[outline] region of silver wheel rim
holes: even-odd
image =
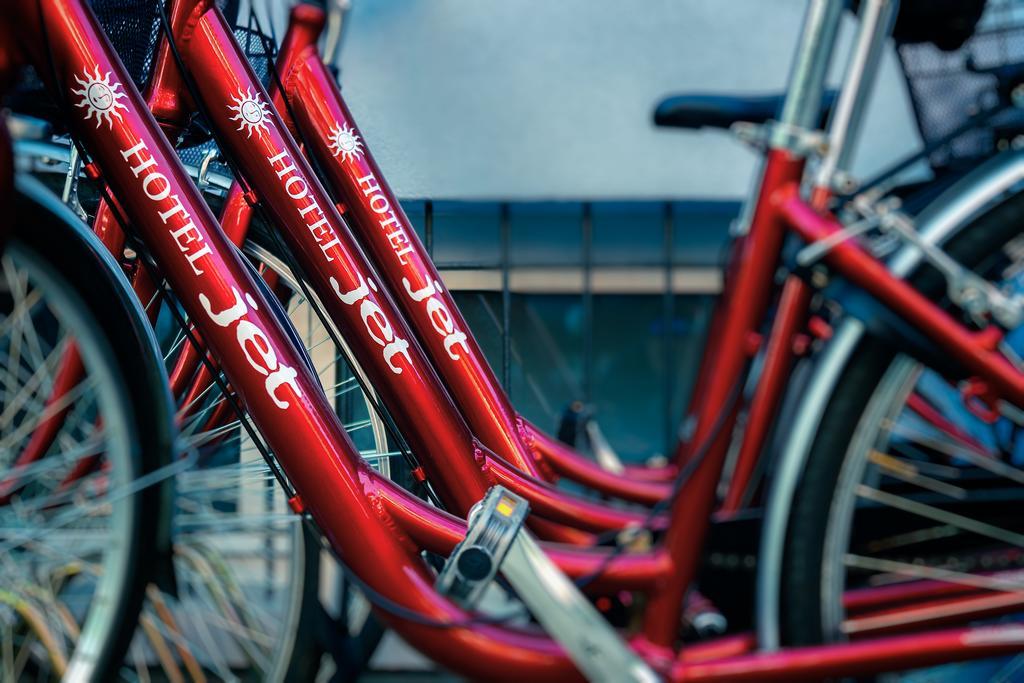
[[[929,580],[980,587],[995,591],[1023,591],[1024,583],[1019,579],[1000,578],[985,569],[988,551],[980,544],[980,561],[973,563],[969,546],[963,562],[956,561],[954,552],[946,562],[928,561],[929,550],[914,556],[914,546],[926,548],[945,533],[951,539],[988,543],[1005,543],[1007,548],[1024,550],[1024,533],[1019,529],[1008,529],[985,518],[976,519],[943,509],[943,504],[973,499],[967,472],[977,471],[1010,488],[1024,486],[1024,467],[1012,461],[1018,450],[1001,451],[996,427],[983,427],[983,421],[965,409],[956,390],[936,373],[908,357],[899,354],[887,368],[858,423],[844,456],[828,515],[824,540],[820,589],[823,634],[827,641],[846,640],[851,630],[843,604],[844,591],[865,581],[890,582]],[[863,501],[899,515],[915,515],[933,527],[899,534],[895,523],[891,535],[872,543],[879,556],[851,552],[856,515]],[[966,437],[955,435],[907,407],[909,397],[916,392]],[[937,453],[938,457],[908,461],[911,466],[903,470],[901,447],[909,446],[925,453]],[[976,437],[993,449],[988,459],[963,444]],[[1004,272],[1013,287],[1021,288],[1020,268],[1012,263]],[[1005,666],[999,676],[1010,676],[1024,663],[1019,656]],[[903,547],[909,549],[906,559],[887,557],[886,551]],[[895,494],[883,484],[894,480],[904,487]],[[851,581],[852,572],[857,572],[858,580]],[[1015,348],[1024,337],[1015,337]]]
[[[104,516],[108,519],[109,538],[82,554],[92,557],[97,551],[103,556],[99,563],[79,557],[84,571],[94,574],[96,583],[73,644],[74,650],[67,662],[65,677],[69,680],[85,680],[94,674],[99,657],[119,617],[114,607],[125,582],[130,562],[129,544],[136,512],[136,500],[130,486],[136,473],[131,457],[131,430],[123,387],[113,369],[117,365],[104,343],[104,336],[68,284],[35,254],[14,242],[7,245],[3,258],[3,287],[10,290],[19,271],[24,273],[24,283],[40,293],[40,298],[64,330],[75,330],[74,339],[82,358],[86,379],[74,388],[85,387],[76,400],[86,402],[85,390],[95,393],[96,415],[101,416],[103,442],[90,449],[92,455],[101,451],[108,464],[105,498],[97,499],[93,488],[90,496],[82,495],[81,506],[54,515],[53,526],[25,527],[20,534],[5,534],[0,541],[0,554],[10,562],[14,550],[40,545],[53,555],[52,559],[66,561],[76,545],[84,545],[82,529],[67,533],[85,515],[92,521]],[[70,442],[57,439],[34,470],[41,477],[68,473],[59,466],[47,472],[62,457],[53,450]],[[87,415],[71,410],[60,431],[68,435],[82,426],[74,421]],[[0,518],[6,517],[4,527],[11,529],[16,507],[13,503],[0,509]],[[36,332],[29,316],[28,327],[22,327],[22,333]],[[33,481],[26,468],[26,490]],[[87,476],[79,483],[83,488],[91,482]],[[12,366],[6,363],[3,368],[10,374]],[[7,581],[11,581],[12,573],[4,571]],[[49,394],[44,390],[36,393],[44,397]],[[32,590],[29,586],[22,585],[21,590]],[[0,434],[7,427],[0,424]],[[79,611],[68,609],[73,616]]]

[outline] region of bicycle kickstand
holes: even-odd
[[[476,605],[499,570],[536,619],[552,638],[559,642],[582,673],[591,681],[632,681],[646,683],[660,680],[651,668],[634,652],[565,574],[551,562],[523,524],[529,511],[528,501],[500,486],[493,486],[470,513],[466,538],[454,549],[435,583],[438,589],[469,610]]]

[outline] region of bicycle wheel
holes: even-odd
[[[4,494],[0,503],[0,680],[108,680],[118,666],[134,629],[149,568],[161,537],[160,504],[173,440],[166,383],[161,383],[155,345],[126,283],[97,240],[39,184],[20,177],[14,232],[0,255],[0,471]],[[37,433],[47,425],[51,437],[32,459],[17,461]],[[77,371],[65,375],[65,389],[58,400],[51,400],[62,364],[73,355]]]
[[[967,406],[958,386],[938,370],[895,350],[892,340],[865,336],[850,356],[823,413],[792,508],[783,562],[781,631],[785,642],[796,645],[838,641],[988,619],[1006,619],[1024,612],[1024,586],[1015,572],[1024,564],[1024,522],[1015,503],[1024,500],[1024,451],[1019,436],[1021,413],[992,420]],[[949,254],[996,284],[1023,292],[1020,222],[1024,211],[1024,197],[1017,195],[986,214],[945,247]],[[1019,663],[1002,661],[977,664],[971,675],[1012,676]],[[941,292],[942,279],[929,269],[914,280],[923,292]],[[1018,352],[1024,349],[1024,328],[1008,334],[1006,342]]]
[[[177,474],[173,507],[173,559],[159,572],[176,578],[160,582],[165,591],[150,589],[138,631],[121,673],[127,678],[144,678],[152,668],[174,675],[231,677],[245,670],[266,681],[311,680],[326,647],[331,650],[339,668],[359,670],[372,654],[383,632],[360,594],[332,576],[337,564],[322,557],[318,542],[301,531],[298,517],[292,514],[252,439],[245,432],[220,386],[192,382],[190,394],[180,390],[176,398],[183,461],[189,468]],[[380,417],[369,409],[366,396],[306,300],[273,239],[258,225],[244,250],[256,268],[274,273],[276,294],[296,330],[296,342],[307,349],[351,437],[372,465],[390,477],[395,453],[387,451],[387,437]],[[191,343],[157,292],[140,288],[141,299],[157,330],[164,357],[163,370],[170,374]],[[29,146],[24,155],[40,178],[58,189],[66,176],[68,149],[54,145]],[[84,210],[91,215],[99,198],[88,184],[78,187]],[[217,188],[226,189],[231,179],[212,173]],[[326,613],[317,597],[320,592],[334,604]],[[135,258],[124,266],[137,269],[140,263]]]

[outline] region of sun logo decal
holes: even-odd
[[[260,137],[267,129],[267,121],[270,116],[270,112],[258,93],[254,95],[248,87],[244,93],[239,89],[237,96],[232,96],[233,105],[228,105],[228,109],[236,114],[230,120],[239,122],[238,131],[247,130],[249,139],[255,130]]]
[[[335,157],[340,156],[343,161],[362,158],[363,146],[358,135],[354,129],[343,124],[332,128],[329,138],[329,147]]]
[[[72,93],[81,97],[81,100],[74,106],[88,110],[84,120],[90,120],[95,116],[97,129],[105,120],[112,130],[114,117],[123,121],[119,110],[127,110],[127,106],[118,100],[127,96],[125,92],[121,91],[121,85],[118,81],[111,82],[111,71],[102,76],[98,64],[95,69],[95,74],[90,74],[87,69],[83,72],[84,79],[75,74],[74,79],[83,88],[79,89],[72,89]]]

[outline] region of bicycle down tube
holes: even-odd
[[[671,479],[673,468],[645,472],[644,468],[630,467],[620,474],[612,473],[548,436],[517,414],[499,383],[413,227],[372,156],[332,76],[317,52],[317,40],[324,24],[324,12],[307,4],[294,7],[276,66],[287,92],[283,95],[271,87],[279,112],[297,117],[293,123],[322,168],[329,186],[344,206],[364,248],[372,254],[373,261],[450,391],[467,423],[483,443],[528,474],[542,473],[550,479],[563,475],[608,495],[650,504],[666,498],[671,487],[655,480]]]
[[[747,272],[736,286],[733,301],[741,302],[742,307],[735,310],[740,319],[736,324],[738,328],[755,329],[768,299],[763,282],[769,282],[778,256],[781,234],[788,226],[774,205],[780,191],[797,183],[803,172],[804,159],[780,149],[771,153],[762,189],[761,214],[755,218],[750,237],[742,246],[744,256],[737,261],[758,264]],[[693,566],[699,556],[699,535],[692,527],[687,529],[683,522],[704,524],[707,517],[700,508],[710,505],[704,492],[713,490],[714,473],[722,469],[717,457],[711,458],[679,499],[673,518],[677,523],[668,533],[669,557],[677,570]],[[674,585],[667,590],[655,591],[649,622],[655,624],[649,632],[660,633],[659,618],[667,634],[677,621],[677,609],[682,600],[674,600],[673,592],[689,584],[687,570],[681,570],[673,577]],[[739,370],[739,364],[731,365],[738,357],[729,350],[714,362],[717,367],[724,370],[724,377]],[[912,641],[880,648],[880,652],[893,656],[899,655],[901,646],[906,647],[905,655],[920,644]],[[710,403],[724,406],[729,382],[720,381],[719,396]],[[951,642],[946,634],[930,634],[930,645]],[[861,657],[865,654],[849,649],[843,656],[851,658]],[[749,334],[726,335],[726,339],[747,339]],[[710,425],[698,426],[698,434],[702,428],[710,432]],[[750,349],[744,343],[743,350],[750,355]],[[708,415],[715,415],[714,411],[709,409]],[[378,213],[371,204],[370,209]]]
[[[474,430],[481,423],[470,415],[475,411],[492,419],[500,438],[514,439],[515,430],[501,424],[510,414],[499,404],[505,399],[484,362],[456,363],[448,346],[465,343],[464,325],[430,261],[378,169],[329,72],[316,53],[316,39],[322,25],[322,14],[314,8],[301,6],[294,9],[278,62],[288,101],[275,97],[275,103],[296,117],[293,123],[303,133],[308,149],[317,156],[330,186],[344,203],[361,240],[392,287],[420,337],[425,339],[439,370],[452,382],[448,369],[462,366],[465,391],[453,390]],[[768,360],[750,408],[739,460],[748,466],[728,493],[721,509],[735,512],[765,438],[800,342],[797,336],[806,326],[812,288],[798,276],[790,276],[781,290],[777,319],[763,342],[748,345],[763,318],[783,234],[790,230],[806,234],[807,217],[790,225],[788,210],[780,211],[780,196],[803,177],[805,159],[780,147],[770,153],[750,237],[743,241],[733,267],[738,282],[730,277],[730,285],[743,293],[729,295],[720,315],[727,329],[718,331],[728,347],[706,366],[734,374],[763,345]],[[715,445],[718,454],[697,476],[678,499],[683,510],[672,519],[698,519],[711,504],[704,491],[712,491],[722,466],[713,463],[724,451],[725,439]],[[893,292],[905,287],[882,274],[877,266],[858,268],[878,284],[874,291]],[[699,545],[690,536],[671,554],[681,564],[698,555]],[[807,103],[815,101],[814,91],[803,95],[804,104],[791,109],[794,123],[818,116]],[[838,17],[835,6],[818,13],[822,36],[833,30]],[[720,391],[710,404],[723,406],[729,382],[719,382],[717,390],[705,385],[697,394],[705,401],[709,392]],[[817,57],[805,61],[811,66],[826,61],[821,53],[831,48],[831,38],[819,38],[813,46]],[[939,340],[958,339],[954,332],[939,327],[933,335]],[[485,391],[473,392],[475,378],[492,378]],[[817,191],[813,205],[823,209],[827,195]],[[868,27],[861,38],[874,42],[874,29]],[[671,619],[658,629],[671,634]],[[459,350],[474,357],[471,344]],[[744,340],[744,344],[727,343],[731,338]],[[1000,368],[991,365],[983,367],[990,373]],[[669,531],[669,543],[678,536]]]
[[[224,19],[204,2],[173,2],[171,22],[180,54],[200,93],[214,128],[250,187],[248,201],[258,199],[265,205],[337,327],[352,332],[349,345],[413,451],[421,460],[428,476],[451,509],[465,515],[491,483],[503,483],[528,498],[536,514],[530,522],[542,537],[587,545],[592,539],[586,532],[614,531],[643,520],[642,512],[612,507],[575,497],[518,472],[480,447],[464,422],[374,270],[360,250],[336,208],[312,172],[294,140],[269,107],[267,95],[245,59]],[[183,125],[188,113],[180,107],[185,91],[168,43],[159,46],[149,97],[155,116],[165,125]]]
[[[344,203],[363,242],[372,253],[389,285],[401,291],[397,296],[435,361],[435,366],[453,386],[453,392],[474,428],[515,447],[518,431],[508,423],[517,419],[483,358],[465,333],[448,331],[466,327],[408,221],[365,146],[331,76],[316,52],[316,38],[323,16],[312,7],[293,10],[292,27],[284,41],[279,65],[291,109],[312,153],[319,157],[328,179]],[[766,199],[779,187],[802,176],[805,160],[780,151],[770,153],[754,226],[742,245],[719,316],[726,322],[720,336],[724,341],[705,361],[702,370],[718,381],[704,385],[697,429],[690,445],[712,438],[719,412],[731,412],[717,431],[707,456],[677,497],[672,519],[687,522],[670,527],[664,541],[681,581],[664,583],[665,593],[648,609],[649,637],[662,646],[674,640],[678,615],[676,610],[697,570],[704,536],[737,407],[728,407],[729,397],[748,358],[757,350],[746,342],[762,322],[770,300],[772,280],[784,233],[779,215]],[[648,483],[619,478],[620,486],[644,487]],[[452,358],[453,342],[458,339],[458,358]]]
[[[581,526],[597,530],[616,529],[636,518],[619,511],[588,502],[582,502],[566,507],[566,498],[536,483],[515,480],[513,471],[485,455],[483,472],[490,473],[498,482],[523,487],[533,497],[535,507]],[[623,588],[631,582],[650,583],[655,575],[670,574],[664,554],[655,552],[615,559],[598,584]],[[168,52],[163,50],[154,62],[156,74],[150,88],[149,99],[153,107],[167,106],[161,113],[171,134],[176,137],[181,131],[172,122],[185,115],[178,107],[182,96],[171,89],[175,77]],[[238,246],[244,238],[243,217],[246,227],[250,211],[237,184],[224,210],[222,225],[227,236]],[[556,558],[556,562],[572,575],[585,576],[598,568],[606,551],[600,550],[589,555],[570,553]],[[544,533],[557,539],[589,544],[591,537],[569,528],[543,525],[543,520],[534,520],[534,524]],[[172,373],[172,383],[180,391],[185,389],[199,362],[199,352],[192,354],[194,364],[190,368],[178,361]],[[200,395],[212,379],[203,366],[189,389],[192,395]],[[426,508],[411,516],[403,517],[412,523],[414,532],[421,529],[422,519],[437,519],[434,509]],[[123,238],[108,226],[103,225],[109,245],[123,244]],[[111,214],[102,203],[96,220],[111,218]],[[402,500],[385,489],[380,494],[390,502]],[[151,285],[146,282],[144,271],[140,271],[141,279],[137,279],[136,286],[141,282],[148,292]],[[245,209],[232,210],[233,200],[242,200]],[[572,516],[582,509],[588,517],[582,520]],[[235,47],[234,42],[225,42],[221,47],[226,51]],[[455,431],[456,437],[473,444],[469,438]],[[366,345],[369,349],[371,355],[377,353],[373,345]],[[456,416],[453,424],[464,429]],[[627,584],[616,584],[620,576]],[[442,520],[438,524],[443,528],[447,523]],[[409,412],[416,413],[415,404]],[[210,420],[217,420],[216,412]]]

